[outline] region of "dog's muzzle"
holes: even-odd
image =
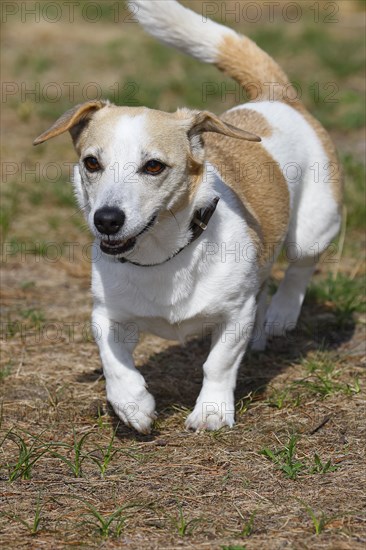
[[[120,255],[127,252],[131,251],[135,247],[138,237],[139,237],[154,225],[154,224],[158,215],[154,215],[147,225],[136,235],[128,239],[111,239],[109,235],[108,235],[107,239],[103,238],[100,243],[100,247],[103,252],[110,255]]]
[[[117,233],[121,229],[124,224],[125,220],[125,215],[123,211],[116,207],[106,206],[95,211],[94,218],[94,224],[98,231],[103,235],[109,236]]]

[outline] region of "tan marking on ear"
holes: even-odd
[[[118,106],[108,103],[107,108],[101,109],[95,112],[91,117],[86,128],[81,130],[74,140],[75,149],[79,155],[86,147],[95,145],[96,143],[102,149],[107,149],[110,145],[115,126],[123,115],[130,117],[135,117],[144,113],[147,109],[143,107],[130,107]]]
[[[289,193],[285,179],[279,166],[261,144],[254,143],[237,140],[230,140],[226,137],[214,134],[207,134],[205,138],[206,148],[206,159],[212,163],[219,171],[224,181],[234,192],[242,205],[243,214],[250,229],[253,242],[257,246],[259,262],[262,267],[273,261],[273,254],[283,242],[287,231],[289,220]],[[270,136],[272,131],[270,126],[262,115],[248,109],[229,111],[222,116],[223,120],[265,136]]]
[[[83,104],[79,104],[65,112],[53,125],[34,140],[33,145],[38,145],[71,129],[82,121],[87,119],[90,114],[104,107],[109,104],[109,102],[103,101],[90,101]]]
[[[261,138],[256,134],[249,132],[244,129],[236,127],[215,115],[207,111],[200,111],[193,118],[191,127],[188,133],[189,136],[196,135],[200,135],[207,132],[212,132],[224,135],[233,138],[251,141],[260,142]]]
[[[175,119],[181,121],[187,135],[188,155],[188,163],[187,161],[188,172],[187,177],[189,181],[189,193],[183,195],[174,207],[174,211],[176,212],[187,207],[189,203],[193,201],[198,188],[202,180],[205,156],[204,145],[204,136],[208,133],[215,133],[239,140],[260,142],[261,138],[257,134],[259,132],[250,132],[243,128],[232,124],[224,117],[220,117],[208,111],[193,111],[186,108],[178,109],[174,115]],[[202,151],[195,155],[192,149],[192,141],[195,139],[202,139]],[[232,122],[237,118],[233,117]],[[239,117],[238,121],[243,121]],[[197,142],[195,147],[199,147]]]

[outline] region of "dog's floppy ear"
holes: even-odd
[[[77,137],[78,134],[84,125],[94,112],[104,107],[110,103],[107,101],[101,101],[89,101],[85,103],[77,105],[64,113],[53,125],[34,140],[33,145],[37,145],[40,144],[69,130],[74,141]]]
[[[202,111],[195,114],[193,118],[191,127],[188,133],[189,137],[192,137],[207,132],[212,132],[239,139],[243,139],[249,141],[260,142],[261,138],[256,135],[231,125],[231,124],[225,122],[215,115],[207,111]]]
[[[182,120],[186,129],[190,145],[192,155],[194,160],[200,164],[204,161],[204,145],[202,135],[206,132],[212,132],[224,135],[228,137],[257,142],[261,141],[261,137],[231,125],[222,120],[214,114],[207,111],[194,111],[183,108],[178,110],[176,114],[177,118]]]

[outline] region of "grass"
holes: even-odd
[[[18,187],[15,182],[11,181],[8,188],[2,192],[0,206],[0,238],[1,242],[4,242],[10,229],[12,220],[16,216],[18,195],[17,191]]]
[[[82,467],[83,463],[86,459],[91,458],[89,453],[84,452],[84,448],[87,438],[91,435],[92,431],[89,431],[79,437],[78,437],[76,433],[73,429],[73,443],[72,445],[64,443],[53,443],[51,449],[51,455],[65,463],[72,475],[76,478],[83,477]],[[62,454],[53,450],[55,448],[64,448],[71,452],[67,455]]]
[[[49,70],[53,65],[52,60],[48,56],[40,55],[36,56],[29,53],[23,52],[17,59],[14,69],[17,75],[21,75],[25,70],[29,70],[39,75]]]
[[[295,394],[293,386],[279,389],[272,391],[267,400],[268,406],[281,410],[286,407],[291,406],[296,407],[300,405],[301,401],[301,397],[300,393]]]
[[[365,164],[359,161],[352,154],[347,154],[342,156],[342,162],[344,169],[346,181],[345,186],[345,199],[347,206],[347,221],[349,229],[362,229],[364,226],[364,222],[366,214],[365,201],[365,183],[366,177]]]
[[[34,149],[31,141],[69,107],[85,100],[85,86],[94,81],[104,96],[120,104],[148,106],[170,111],[185,105],[219,113],[244,99],[239,87],[211,67],[203,65],[148,38],[135,24],[124,24],[126,10],[123,2],[103,2],[100,20],[91,24],[81,17],[88,3],[75,7],[75,23],[68,24],[64,7],[61,22],[34,24],[31,17],[22,22],[20,12],[3,25],[7,51],[3,66],[4,81],[32,87],[37,80],[40,86],[40,97],[13,95],[2,105],[2,122],[9,132],[2,146],[3,160],[23,169],[15,174],[2,174],[0,226],[5,253],[2,258],[1,393],[1,483],[0,546],[11,549],[31,546],[59,548],[82,546],[92,549],[100,547],[230,549],[289,547],[361,549],[366,535],[364,519],[360,512],[363,505],[365,374],[362,351],[364,336],[364,167],[362,135],[364,124],[363,33],[361,22],[364,12],[355,2],[340,3],[339,24],[324,24],[325,3],[319,3],[320,23],[313,23],[314,1],[302,2],[303,18],[296,25],[284,22],[280,5],[274,23],[227,20],[241,32],[247,33],[272,54],[302,89],[304,102],[329,130],[337,144],[344,168],[346,217],[341,238],[319,264],[304,305],[298,329],[286,338],[273,339],[265,353],[247,355],[240,370],[236,398],[236,426],[209,434],[191,434],[184,430],[184,420],[199,393],[208,345],[191,340],[182,347],[144,334],[135,352],[136,362],[156,399],[159,417],[150,436],[140,436],[119,423],[106,406],[104,383],[97,348],[84,330],[91,312],[90,269],[81,248],[91,240],[74,202],[69,169],[76,157],[67,134]],[[58,83],[63,94],[59,101],[49,101],[42,91],[49,81]],[[56,321],[63,328],[61,339],[42,338],[43,329]],[[272,276],[277,285],[282,276],[284,263],[277,263]],[[66,82],[76,82],[74,99],[68,96]],[[76,325],[74,338],[68,337],[68,327]],[[71,260],[69,243],[78,243]]]
[[[338,467],[332,464],[330,459],[326,462],[322,462],[322,461],[317,453],[314,454],[313,465],[306,460],[299,459],[297,455],[297,446],[299,439],[297,435],[292,434],[282,448],[272,450],[267,447],[263,448],[260,453],[275,464],[276,468],[284,474],[288,478],[295,481],[299,476],[309,474],[325,474],[329,472],[334,472]]]
[[[42,311],[35,308],[28,308],[30,309],[25,309],[20,312],[21,316],[24,320],[25,319],[29,320],[34,326],[38,326],[43,322],[45,321],[45,316],[43,312]]]
[[[319,33],[315,27],[311,27],[305,28],[300,38],[295,46],[295,51],[299,52],[305,48],[310,48],[315,51],[321,62],[325,67],[333,73],[334,77],[341,79],[362,70],[364,63],[362,58],[361,51],[355,53],[354,49],[361,45],[361,43],[358,38],[351,40],[342,46],[338,43],[335,35],[328,32]]]
[[[42,259],[49,264],[57,263],[60,258],[64,257],[69,258],[72,262],[75,248],[81,247],[82,242],[78,241],[70,242],[72,241],[58,242],[52,240],[38,239],[33,240],[25,239],[12,239],[7,242],[6,253],[6,257],[17,256],[17,255],[24,259],[24,258],[34,256],[34,262],[38,262]],[[82,249],[83,255],[87,257],[88,252],[90,255],[90,243],[85,243],[85,248]]]
[[[317,453],[315,453],[314,456],[314,466],[310,468],[309,473],[314,474],[314,473],[325,474],[325,473],[335,471],[337,468],[337,466],[331,464],[331,459],[327,459],[329,460],[323,463],[321,459]]]
[[[25,526],[31,536],[34,536],[38,534],[40,530],[40,526],[42,519],[42,515],[41,515],[44,504],[41,504],[40,494],[38,496],[34,513],[34,517],[30,521],[23,518],[20,515],[12,513],[0,513],[0,517],[1,515],[12,521],[16,521],[14,522],[19,523],[24,526]]]
[[[0,368],[0,382],[4,380],[7,377],[11,375],[12,371],[12,365],[13,364],[9,363],[1,367]]]
[[[365,313],[365,309],[366,303],[364,294],[365,284],[365,277],[351,278],[346,274],[338,273],[335,277],[330,271],[325,278],[317,281],[312,281],[307,291],[306,302],[312,301],[317,303],[326,304],[334,314],[337,325],[341,328],[351,324],[353,322],[355,313]]]
[[[97,450],[100,458],[97,457],[95,451],[89,453],[89,456],[98,467],[101,475],[104,479],[107,469],[115,455],[118,453],[118,449],[114,448],[114,444],[117,430],[118,430],[118,424],[116,428],[113,432],[110,440],[107,446],[103,448],[102,446],[98,445]],[[100,416],[97,417],[100,418]]]
[[[28,192],[28,200],[35,206],[40,206],[45,203],[49,204],[52,203],[57,207],[76,208],[76,203],[72,187],[69,181],[69,174],[65,174],[60,171],[56,171],[53,178],[59,174],[59,178],[56,180],[51,182],[46,179],[42,179],[36,182],[35,183]],[[46,171],[44,168],[44,172],[46,175]]]
[[[51,191],[55,198],[55,201],[58,206],[70,207],[75,208],[76,206],[76,202],[73,191],[70,185],[69,181],[64,181],[62,180],[52,184]]]
[[[193,531],[197,528],[198,524],[202,521],[202,518],[198,518],[188,519],[185,515],[183,511],[183,506],[181,503],[177,502],[178,513],[177,517],[173,519],[173,523],[179,536],[182,537],[186,537],[192,535]]]
[[[0,334],[4,340],[8,340],[17,336],[18,334],[22,339],[26,337],[27,333],[35,335],[36,332],[40,338],[41,334],[41,331],[45,324],[46,319],[43,311],[33,307],[22,310],[9,314],[6,320],[1,323],[1,327]]]
[[[319,353],[310,359],[303,360],[303,365],[309,375],[295,383],[323,398],[346,388],[337,382],[337,375],[339,375],[336,364],[329,354]]]
[[[266,447],[261,450],[261,454],[273,462],[284,475],[290,479],[295,480],[301,472],[303,472],[305,468],[305,464],[301,460],[296,459],[295,455],[297,442],[298,440],[296,436],[292,435],[286,445],[281,449],[273,451]]]
[[[314,531],[317,536],[321,534],[333,518],[329,518],[324,512],[320,512],[318,515],[311,507],[301,500],[300,501],[304,506],[312,522],[314,529]]]
[[[103,538],[107,538],[111,537],[115,538],[119,538],[123,532],[128,516],[125,511],[136,506],[136,504],[128,504],[118,507],[110,513],[104,513],[100,511],[92,504],[84,499],[78,498],[76,499],[84,505],[86,512],[85,517],[80,524],[87,526]]]
[[[359,376],[354,376],[344,380],[345,370],[343,364],[339,362],[339,358],[333,353],[326,351],[320,349],[314,354],[302,359],[301,364],[301,370],[298,377],[289,384],[271,390],[265,402],[271,407],[280,410],[288,408],[296,409],[300,407],[302,403],[310,397],[315,396],[319,399],[326,399],[337,395],[350,396],[359,394],[362,390]]]
[[[8,481],[13,482],[19,479],[28,480],[32,478],[33,469],[42,457],[56,459],[67,466],[69,471],[75,479],[83,477],[83,466],[85,461],[96,465],[103,480],[106,476],[107,471],[113,460],[119,454],[130,457],[135,461],[144,462],[145,458],[143,454],[128,452],[115,446],[115,441],[118,425],[105,446],[98,444],[92,449],[87,449],[86,445],[89,437],[96,434],[91,430],[79,436],[73,428],[73,443],[69,444],[61,441],[55,441],[51,439],[46,442],[43,438],[43,432],[37,435],[26,433],[27,437],[13,429],[6,432],[2,439],[0,447],[4,455],[8,454],[5,447],[11,442],[15,444],[11,462],[6,463],[6,468],[8,472]],[[47,390],[49,406],[56,410],[60,403],[57,392],[53,395]],[[65,449],[66,453],[60,451]]]
[[[15,445],[15,450],[12,454],[12,461],[7,463],[6,465],[8,472],[8,480],[12,482],[18,479],[27,480],[31,479],[33,467],[48,451],[49,447],[41,443],[39,445],[40,436],[31,438],[31,443],[27,442],[25,438],[12,430],[9,430],[5,435],[1,443],[1,448],[5,441],[12,441]]]
[[[240,510],[236,507],[236,509],[239,515],[243,522],[240,532],[240,536],[243,537],[248,537],[252,535],[254,528],[254,522],[257,512],[256,510],[250,514],[249,519],[245,519],[243,515]]]

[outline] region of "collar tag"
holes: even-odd
[[[197,225],[204,231],[207,229],[207,224],[206,224],[202,221],[196,217],[191,221]]]

